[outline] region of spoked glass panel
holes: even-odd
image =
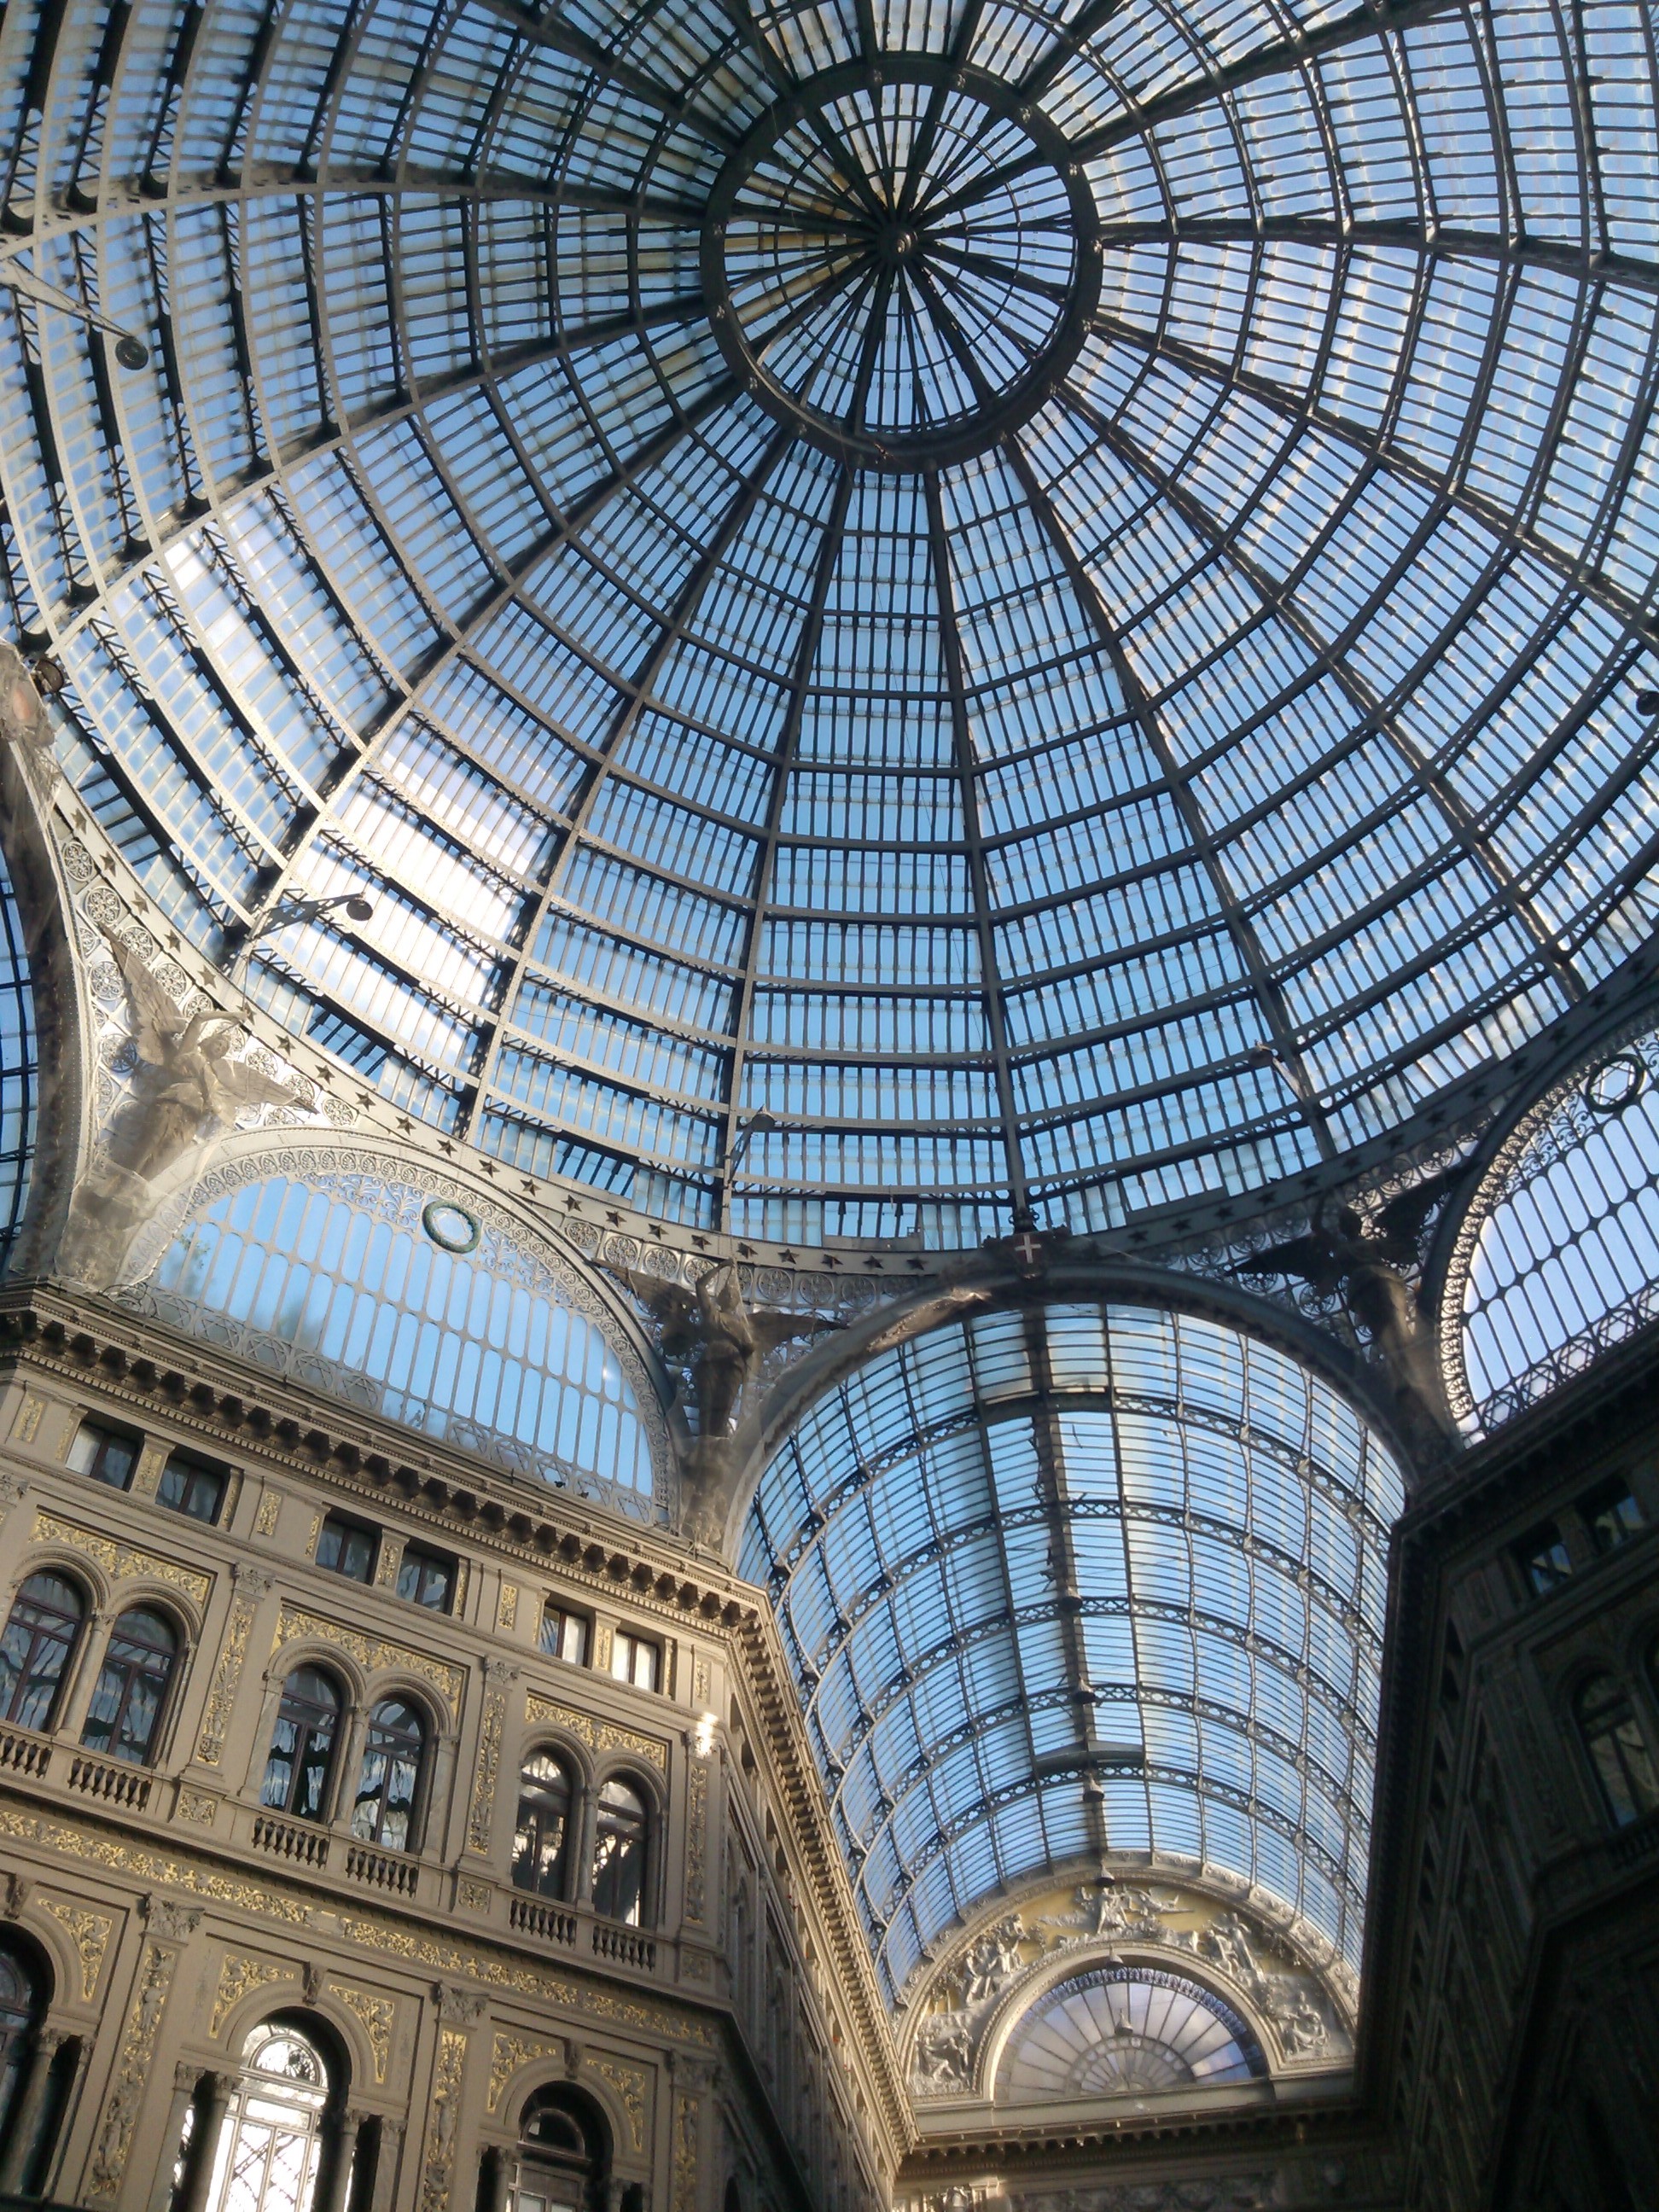
[[[255,2029],[244,2045],[240,2073],[216,2150],[208,2202],[211,2212],[310,2212],[319,2172],[323,2115],[331,2089],[326,2069],[317,2046],[296,2028],[274,2024]]]
[[[1242,2016],[1213,1993],[1186,1978],[1149,1968],[1101,1968],[1072,1978],[1037,1999],[1011,2034],[999,2069],[997,2094],[1005,2101],[1139,2095],[1189,2087],[1221,2087],[1266,2074],[1267,2066],[1257,2039]]]

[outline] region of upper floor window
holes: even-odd
[[[138,1607],[121,1615],[112,1630],[81,1737],[84,1747],[118,1759],[143,1765],[151,1756],[177,1654],[177,1637],[169,1621],[152,1609]]]
[[[406,1546],[399,1563],[397,1586],[399,1597],[438,1612],[449,1613],[453,1603],[457,1572],[453,1559],[413,1544]]]
[[[595,1911],[612,1919],[638,1926],[642,1919],[647,1837],[647,1816],[641,1794],[631,1784],[615,1777],[603,1784],[599,1793],[593,1864],[592,1901]]]
[[[586,1665],[589,1645],[589,1624],[586,1617],[549,1601],[544,1609],[539,1643],[541,1651],[577,1665]]]
[[[1569,1580],[1573,1570],[1571,1559],[1559,1526],[1551,1522],[1534,1530],[1516,1547],[1516,1556],[1533,1594],[1547,1595]]]
[[[71,1468],[120,1491],[129,1487],[140,1451],[140,1437],[98,1422],[82,1421],[70,1448],[67,1462]]]
[[[0,1948],[0,2130],[8,2121],[28,2050],[30,2036],[40,2010],[40,1995],[32,1974],[9,1948]]]
[[[374,1530],[338,1516],[330,1515],[324,1520],[318,1538],[315,1556],[318,1565],[366,1584],[372,1580],[379,1541]]]
[[[1607,1553],[1620,1547],[1644,1526],[1644,1516],[1623,1478],[1615,1478],[1580,1500],[1577,1508],[1597,1553]]]
[[[61,1576],[46,1571],[29,1577],[19,1588],[0,1641],[0,1722],[39,1731],[49,1728],[83,1616],[82,1599],[77,1587]]]
[[[318,1668],[305,1666],[295,1669],[284,1684],[261,1787],[260,1803],[297,1818],[319,1820],[327,1818],[329,1786],[341,1710],[340,1692],[331,1677]]]
[[[516,1887],[559,1898],[566,1893],[568,1846],[573,1796],[570,1777],[563,1764],[548,1751],[532,1753],[521,1765],[511,1877]]]
[[[185,1454],[175,1454],[168,1459],[159,1480],[156,1495],[159,1504],[208,1524],[216,1524],[223,1503],[227,1486],[224,1473]]]
[[[1626,1688],[1611,1674],[1599,1674],[1583,1686],[1577,1695],[1576,1711],[1580,1732],[1609,1814],[1616,1826],[1626,1826],[1659,1805],[1659,1778]]]
[[[404,1850],[411,1849],[413,1820],[425,1745],[425,1729],[420,1712],[406,1699],[394,1698],[381,1701],[370,1711],[351,1823],[353,1835],[388,1850]]]
[[[660,1648],[656,1643],[629,1632],[617,1630],[612,1639],[611,1672],[615,1678],[654,1692],[660,1688]]]

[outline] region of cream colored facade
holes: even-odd
[[[605,2115],[612,2203],[714,2208],[735,2179],[743,2204],[854,2206],[879,2197],[902,2142],[903,2108],[893,2049],[860,1956],[838,1872],[800,1815],[812,1796],[771,1632],[742,1583],[606,1517],[541,1510],[430,1453],[413,1469],[396,1434],[334,1433],[325,1406],[258,1402],[191,1347],[46,1296],[7,1311],[0,1586],[52,1567],[86,1591],[89,1613],[49,1734],[9,1729],[0,1739],[0,1829],[9,1924],[48,1963],[52,1995],[33,2066],[70,2051],[74,2069],[39,2187],[70,2203],[146,2209],[167,2203],[180,2127],[193,2097],[205,2112],[251,2026],[279,2008],[325,2023],[349,2070],[322,2185],[329,2205],[428,2212],[506,2191],[526,2099],[546,2082],[574,2082]],[[555,1746],[580,1778],[589,1860],[595,1790],[613,1772],[645,1785],[652,1827],[641,1926],[607,1923],[581,1895],[552,1907],[512,1887],[508,1868],[521,1757]],[[87,1701],[111,1619],[141,1599],[177,1623],[182,1646],[150,1766],[135,1769],[78,1748]],[[330,1819],[305,1824],[261,1812],[258,1784],[283,1677],[308,1659],[324,1662],[351,1691]],[[433,1720],[413,1850],[394,1855],[353,1841],[346,1816],[365,1712],[386,1691],[404,1692]],[[146,1445],[131,1493],[116,1493],[63,1464],[79,1424],[90,1414],[142,1430]],[[231,1475],[221,1526],[208,1528],[155,1503],[155,1475],[177,1445],[208,1454]],[[399,1600],[392,1583],[404,1540],[438,1540],[460,1569],[453,1614],[441,1617]],[[313,1562],[324,1514],[344,1506],[383,1532],[376,1583],[363,1588]],[[639,1690],[607,1673],[611,1636],[626,1627],[660,1650],[661,1690]],[[591,1623],[590,1666],[543,1656],[538,1632],[550,1599]]]

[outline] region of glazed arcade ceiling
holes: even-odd
[[[1455,1079],[1552,1024],[1647,935],[1656,721],[1634,706],[1653,566],[1654,50],[1639,8],[864,0],[756,12],[742,0],[520,9],[506,0],[19,5],[0,34],[7,260],[143,339],[142,369],[61,308],[9,294],[0,321],[0,416],[13,623],[62,662],[64,767],[178,928],[244,969],[251,994],[410,1111],[537,1174],[565,1174],[706,1227],[735,1129],[765,1107],[731,1194],[740,1233],[976,1241],[1023,1206],[1082,1228],[1198,1193],[1247,1193],[1389,1132]],[[285,899],[350,892],[373,905],[259,933]]]

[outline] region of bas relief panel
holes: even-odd
[[[1283,1936],[1251,1912],[1187,1885],[1149,1873],[1136,1880],[1103,1875],[1070,1888],[1036,1893],[968,1934],[934,1971],[927,1984],[911,2044],[910,2077],[914,2093],[923,2100],[989,2094],[985,2063],[997,2027],[1024,2010],[1022,1992],[1034,1996],[1054,1978],[1044,1970],[1059,1961],[1123,1963],[1140,1959],[1177,1971],[1182,1957],[1269,2027],[1281,2067],[1340,2064],[1352,2055],[1339,2002]]]

